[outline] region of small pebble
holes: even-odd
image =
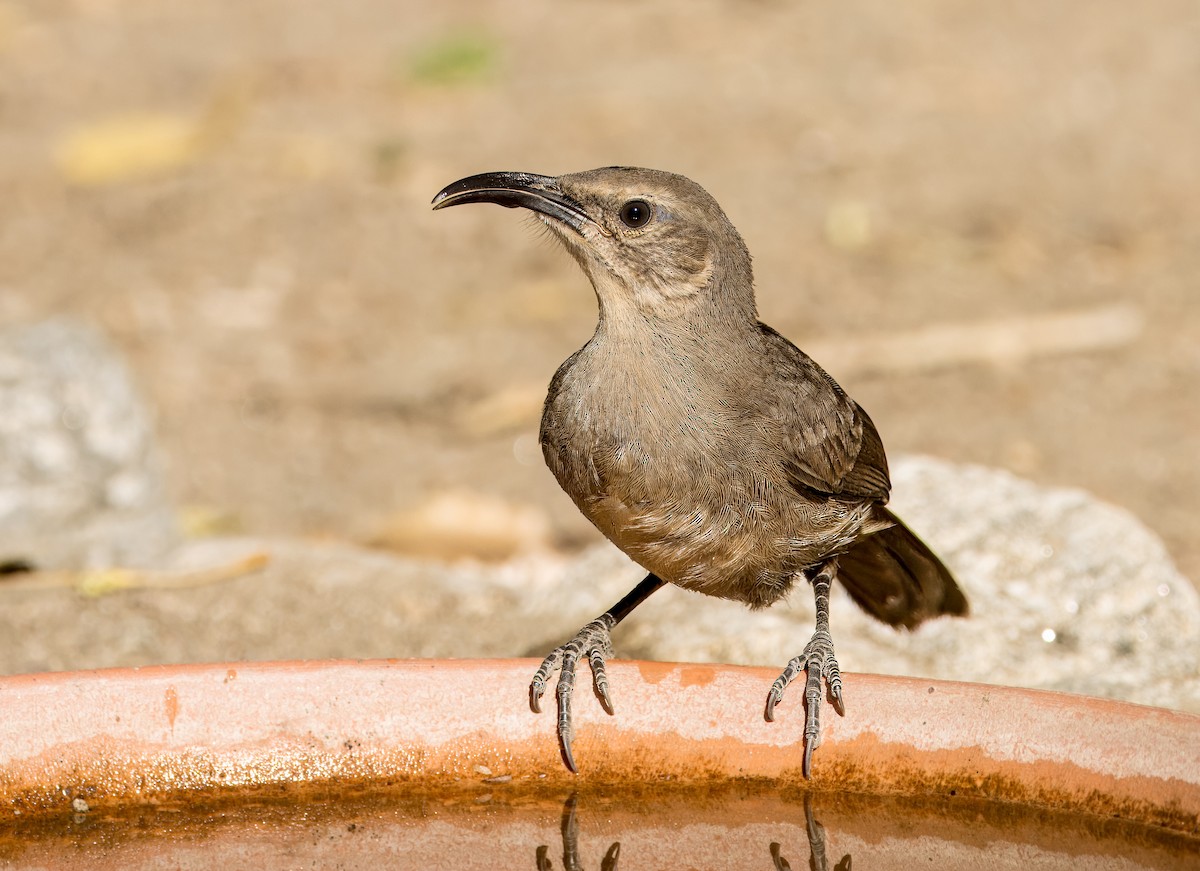
[[[88,803],[84,798],[77,797],[72,800],[72,808],[77,813],[86,813],[91,809]]]

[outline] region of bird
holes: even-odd
[[[581,660],[590,666],[594,693],[607,714],[615,713],[605,664],[613,655],[611,630],[652,594],[667,584],[762,609],[786,597],[798,583],[810,585],[815,601],[815,632],[769,688],[763,714],[771,722],[789,684],[805,673],[803,776],[811,776],[812,756],[821,739],[822,681],[835,712],[845,716],[842,681],[830,629],[830,586],[838,581],[867,614],[893,627],[911,629],[931,617],[968,614],[967,599],[942,561],[887,507],[891,486],[883,442],[869,415],[808,355],[758,318],[750,252],[715,198],[688,177],[660,170],[615,166],[556,176],[510,171],[480,173],[450,183],[433,198],[433,210],[475,202],[528,210],[558,239],[588,277],[598,300],[598,322],[593,336],[558,368],[549,385],[538,435],[546,464],[566,494],[601,533],[648,573],[627,595],[544,658],[529,686],[529,704],[535,714],[556,671],[557,739],[565,767],[578,773],[573,751],[572,697]]]

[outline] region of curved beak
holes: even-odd
[[[523,207],[553,218],[578,232],[582,232],[584,225],[592,220],[580,204],[562,191],[556,178],[521,172],[489,172],[468,177],[452,183],[441,190],[432,200],[433,210],[461,204],[488,202],[511,208]]]

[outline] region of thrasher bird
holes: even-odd
[[[819,738],[823,679],[835,710],[844,715],[842,684],[829,624],[829,590],[837,579],[865,612],[892,626],[912,628],[930,617],[967,614],[967,600],[944,565],[886,506],[891,486],[884,448],[870,417],[818,364],[757,317],[750,255],[741,237],[711,195],[686,177],[650,169],[613,167],[554,177],[518,172],[487,172],[452,183],[434,197],[433,209],[484,202],[531,210],[561,241],[592,282],[599,305],[599,324],[590,340],[562,364],[550,383],[539,435],[546,463],[566,493],[601,532],[649,573],[629,594],[547,656],[530,683],[530,706],[537,713],[547,683],[557,669],[558,740],[565,764],[573,772],[571,703],[577,665],[584,658],[591,666],[595,691],[607,713],[613,712],[604,663],[612,652],[610,633],[635,607],[666,583],[762,609],[787,595],[799,578],[812,585],[816,606],[816,630],[800,654],[792,659],[768,691],[764,716],[770,721],[789,683],[806,671],[804,776]]]

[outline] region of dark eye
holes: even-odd
[[[647,202],[640,200],[632,200],[622,205],[619,215],[622,222],[630,228],[640,228],[648,224],[653,214],[651,206]]]

